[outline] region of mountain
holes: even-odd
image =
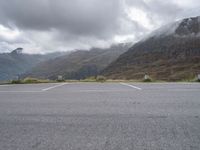
[[[123,44],[113,45],[109,48],[102,49],[100,48],[92,48],[92,49],[88,51],[82,50],[78,50],[73,52],[68,55],[63,56],[43,62],[34,67],[31,71],[27,72],[24,76],[27,76],[40,78],[57,79],[57,75],[61,75],[66,79],[83,79],[88,77],[97,75],[98,74],[113,61],[118,58],[121,54],[128,50],[131,46],[131,45],[132,44],[128,43],[127,44]]]
[[[154,79],[172,81],[192,78],[200,72],[200,17],[194,17],[192,18],[187,18],[163,27],[162,27],[151,34],[148,37],[132,46],[129,50],[120,56],[117,60],[113,62],[106,68],[102,72],[102,74],[109,78],[114,79],[142,79],[146,73]]]
[[[9,53],[4,53],[0,54],[0,80],[10,80],[15,78],[21,74],[25,73],[26,72],[34,66],[40,62],[48,60],[48,59],[57,57],[63,54],[61,53],[52,53],[44,55],[34,54],[27,54],[23,53],[23,48],[18,48]]]

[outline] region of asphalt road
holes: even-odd
[[[200,150],[200,84],[175,83],[145,84],[139,83],[72,83],[46,84],[24,85],[0,85],[0,150]]]

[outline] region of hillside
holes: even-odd
[[[58,75],[62,75],[65,79],[83,79],[88,77],[97,75],[101,71],[106,67],[113,61],[119,57],[119,56],[130,48],[130,43],[126,44],[124,44],[114,45],[109,48],[104,49],[96,48],[92,48],[92,49],[88,51],[82,50],[78,50],[68,55],[59,57],[55,59],[53,59],[43,62],[39,64],[30,71],[25,74],[24,76],[28,76],[40,78],[56,79]]]
[[[102,71],[102,74],[109,78],[116,79],[142,79],[145,74],[149,74],[152,78],[160,80],[165,80],[169,81],[180,80],[192,78],[200,72],[200,17],[195,17],[193,18],[187,18],[169,25],[161,28],[154,32],[147,38],[137,43],[126,52],[120,56],[117,60],[111,63],[107,68]]]
[[[40,62],[48,60],[48,59],[57,57],[61,55],[61,53],[57,53],[51,54],[42,55],[36,54],[38,55],[28,54],[24,54],[22,50],[24,50],[21,48],[16,48],[18,49],[14,50],[10,53],[4,53],[0,54],[0,80],[10,80],[16,78],[16,76],[17,76],[24,73],[34,66]]]

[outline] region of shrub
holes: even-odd
[[[12,79],[11,84],[21,84],[23,82],[20,80],[13,80]]]
[[[149,75],[145,74],[143,81],[144,82],[152,82],[152,80]]]
[[[200,74],[198,74],[197,77],[197,82],[200,82]]]
[[[28,84],[33,83],[40,83],[40,81],[38,79],[34,78],[25,78],[23,81],[23,83],[30,83]]]
[[[84,79],[80,81],[87,82],[96,82],[96,80],[95,76],[90,76],[92,77],[89,77],[85,79]]]
[[[26,78],[22,80],[13,80],[12,79],[11,84],[28,84],[41,83],[48,83],[51,81],[47,80],[39,80],[41,79],[26,77],[28,78]]]
[[[97,76],[96,79],[97,82],[105,82],[106,81],[106,77],[102,76]]]
[[[55,81],[60,82],[64,82],[65,80],[64,79],[60,80],[58,79]]]
[[[152,79],[150,78],[146,79],[144,79],[143,82],[152,82]]]

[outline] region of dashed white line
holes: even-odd
[[[130,84],[124,83],[119,83],[122,85],[126,86],[137,89],[138,90],[142,90],[142,89],[136,86],[134,86]]]
[[[59,87],[63,86],[69,83],[64,83],[62,84],[61,84],[49,87],[48,88],[42,89],[42,91],[46,91]]]

